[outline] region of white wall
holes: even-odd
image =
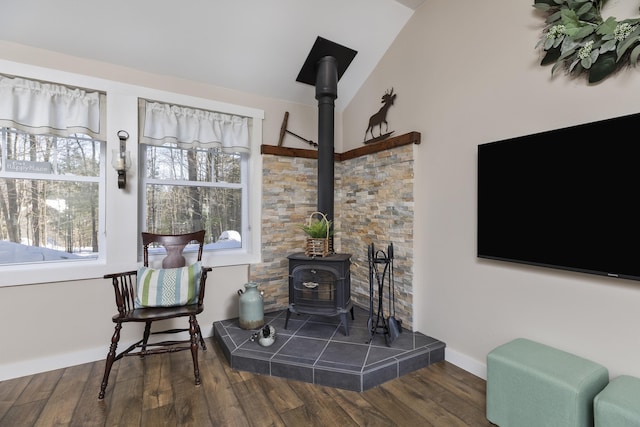
[[[361,145],[369,116],[379,109],[380,99],[385,90],[393,87],[398,96],[388,115],[390,127],[397,135],[412,131],[422,132],[422,143],[416,146],[416,205],[414,295],[414,319],[417,330],[442,340],[447,344],[447,359],[482,377],[486,375],[486,355],[492,348],[516,337],[527,337],[572,352],[600,363],[608,368],[612,377],[623,373],[640,376],[640,342],[637,331],[640,323],[640,282],[630,281],[480,259],[476,258],[476,157],[478,144],[576,124],[639,112],[640,70],[629,68],[597,85],[589,86],[584,78],[573,80],[561,72],[551,79],[550,67],[539,67],[541,57],[535,47],[545,22],[532,6],[533,1],[492,0],[474,1],[427,0],[414,15],[343,115],[345,149]]]
[[[17,273],[14,267],[0,267],[0,285],[27,283],[19,286],[0,286],[0,380],[101,359],[106,356],[113,329],[111,318],[116,311],[112,286],[102,275],[133,268],[137,265],[137,191],[135,173],[128,177],[128,190],[117,190],[115,171],[107,167],[107,203],[118,208],[116,215],[107,215],[106,230],[110,242],[107,263],[98,266],[90,273],[84,271],[80,277],[94,277],[90,279],[62,281],[52,277],[53,283],[42,283],[42,274],[34,269]],[[101,90],[110,90],[114,95],[108,105],[110,119],[107,145],[117,144],[117,129],[136,129],[137,94],[126,93],[129,87],[143,88],[146,93],[140,95],[156,99],[153,93],[170,93],[179,98],[212,100],[263,111],[265,118],[260,126],[264,144],[277,145],[284,112],[290,111],[289,122],[301,135],[317,133],[317,109],[182,80],[145,73],[0,41],[0,72],[19,75],[25,70],[25,76],[70,84],[78,77],[76,84]],[[213,321],[237,317],[237,292],[248,280],[248,265],[239,265],[230,267],[216,267],[208,277],[204,313],[198,318],[204,335],[211,335]],[[138,337],[136,327],[123,327],[122,346]],[[305,143],[286,138],[285,146],[306,148]],[[254,205],[259,212],[261,205],[259,200]],[[100,87],[94,87],[92,81],[99,81]],[[259,160],[259,147],[254,147]],[[258,170],[258,184],[262,175]]]

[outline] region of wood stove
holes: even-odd
[[[344,327],[345,336],[349,336],[347,312],[351,313],[352,321],[354,317],[350,291],[350,264],[351,254],[334,254],[324,257],[309,257],[302,253],[295,253],[288,256],[289,262],[289,303],[284,326],[286,330],[291,313],[299,313],[330,316],[341,316],[341,320]]]
[[[337,83],[355,56],[357,52],[351,49],[318,36],[298,75],[297,81],[315,86],[318,105],[318,211],[323,213],[332,222],[334,218],[334,112],[337,95]],[[346,337],[349,333],[346,313],[350,311],[353,320],[353,309],[350,293],[350,254],[338,254],[332,253],[323,257],[309,257],[302,253],[289,254],[289,304],[284,327],[287,328],[291,313],[301,313],[331,316],[340,315]],[[333,252],[333,237],[330,236],[330,250]]]

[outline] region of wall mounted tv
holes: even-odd
[[[640,132],[640,113],[616,118],[478,145],[477,196],[477,256],[480,257],[640,281]]]

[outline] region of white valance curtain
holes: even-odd
[[[52,83],[47,83],[23,78],[0,75],[0,126],[15,128],[33,134],[49,134],[66,137],[76,133],[86,134],[93,138],[106,141],[105,113],[106,97],[104,93],[87,91],[83,89],[69,87]]]
[[[141,134],[139,138],[140,143],[155,145],[162,145],[166,143],[173,143],[183,149],[196,148],[219,148],[226,152],[239,152],[248,153],[250,149],[249,126],[249,119],[245,117],[150,101],[140,99],[139,105],[141,125],[140,130]]]

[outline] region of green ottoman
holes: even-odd
[[[552,427],[559,426],[584,427],[593,426],[593,399],[608,384],[609,378],[608,370],[604,366],[561,350],[525,339],[519,338],[493,349],[487,356],[486,411],[487,420],[501,427],[512,427],[519,426],[528,427],[537,426]]]
[[[640,427],[640,379],[632,376],[622,375],[611,381],[594,399],[594,415],[596,427]]]

